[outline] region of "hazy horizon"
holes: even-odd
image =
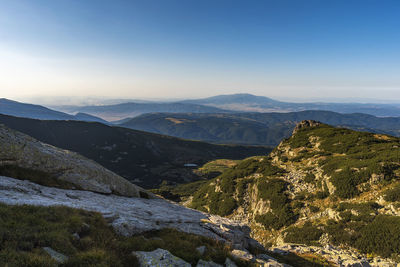
[[[93,1],[7,0],[2,2],[0,13],[0,70],[2,74],[0,81],[1,97],[19,100],[62,96],[86,98],[173,99],[200,98],[223,94],[248,93],[285,101],[305,101],[342,102],[351,99],[363,102],[400,102],[400,21],[398,17],[400,6],[397,1],[320,1],[316,0],[298,1],[160,1]]]
[[[134,98],[124,97],[120,98],[116,97],[98,96],[81,96],[83,97],[75,96],[28,96],[12,98],[6,98],[15,101],[46,106],[50,107],[65,106],[71,105],[72,106],[103,105],[110,105],[131,102],[177,102],[185,100],[206,98],[215,96],[217,95],[208,95],[208,96],[196,98],[150,98]],[[400,105],[400,100],[365,98],[317,98],[297,97],[299,98],[291,97],[281,97],[267,96],[263,95],[263,97],[267,97],[277,101],[295,103],[348,103],[371,104],[387,104]],[[241,94],[246,94],[248,93],[242,92]]]

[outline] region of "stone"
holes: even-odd
[[[266,254],[260,254],[256,256],[258,257],[257,258],[267,261],[271,260],[272,261],[277,261],[276,259]]]
[[[256,265],[260,267],[283,267],[286,266],[282,264],[275,261],[266,261],[261,259],[257,259],[256,261]]]
[[[231,260],[230,258],[226,258],[225,263],[225,267],[237,267],[236,263]]]
[[[56,262],[61,264],[66,262],[68,259],[68,257],[56,251],[49,247],[43,247],[43,250],[47,252]]]
[[[215,263],[211,261],[205,261],[201,259],[200,259],[197,264],[196,267],[223,267],[222,265]]]
[[[231,254],[234,258],[236,258],[240,260],[249,261],[255,261],[255,257],[247,251],[245,250],[240,250],[236,249],[232,251]]]
[[[276,253],[282,255],[287,255],[289,252],[288,251],[277,248],[273,248],[272,251],[272,253]]]
[[[138,251],[133,252],[133,255],[136,256],[139,262],[140,267],[191,267],[191,265],[185,261],[171,254],[169,251],[160,248],[150,252]]]
[[[197,247],[196,250],[201,254],[199,255],[204,255],[204,254],[206,251],[206,246],[199,246],[201,247]]]
[[[78,233],[73,233],[72,236],[74,239],[75,240],[80,240],[80,237]]]

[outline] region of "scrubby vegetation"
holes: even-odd
[[[289,183],[281,179],[276,178],[268,179],[264,178],[259,180],[258,185],[259,198],[269,201],[270,207],[272,211],[265,214],[257,215],[255,219],[258,222],[264,225],[268,229],[279,229],[285,226],[288,226],[296,221],[296,216],[289,204],[289,199],[285,191]]]
[[[271,164],[270,160],[266,157],[253,157],[242,161],[231,169],[228,169],[222,174],[208,183],[200,187],[194,195],[191,203],[191,207],[204,211],[223,216],[230,215],[238,205],[242,202],[247,186],[255,181],[255,178],[250,175],[258,174],[264,177],[277,175],[285,172],[285,171]]]
[[[221,214],[230,215],[242,201],[241,196],[252,197],[251,201],[257,201],[257,206],[249,217],[264,226],[259,234],[274,242],[277,233],[283,236],[286,242],[310,245],[318,245],[321,237],[334,245],[352,247],[363,253],[395,258],[400,256],[400,217],[381,214],[384,208],[375,202],[381,195],[388,202],[400,202],[400,186],[398,182],[400,171],[400,138],[331,127],[323,125],[301,129],[292,137],[285,140],[267,157],[250,158],[241,162],[234,168],[225,172],[210,183],[202,187],[195,195],[194,202],[201,203],[201,207],[209,207],[211,212],[222,206],[229,207]],[[227,199],[233,200],[229,206],[225,204]],[[218,194],[222,198],[215,198],[212,194]],[[395,203],[393,208],[398,208],[399,204]],[[330,209],[328,217],[325,210]],[[218,199],[214,203],[209,199]],[[247,190],[247,194],[242,192]]]
[[[150,190],[153,193],[161,196],[165,198],[176,202],[180,202],[191,196],[196,193],[199,189],[199,188],[208,183],[208,180],[200,180],[194,182],[183,184],[174,185],[162,184],[159,188]]]
[[[308,223],[307,223],[301,227],[292,227],[288,228],[285,232],[286,235],[284,239],[285,242],[294,243],[304,244],[309,245],[316,245],[323,233],[323,231],[317,227],[312,225],[309,221]]]
[[[148,232],[141,235],[130,237],[125,237],[117,235],[100,214],[81,210],[64,207],[11,206],[0,204],[0,266],[55,266],[55,261],[41,248],[49,247],[69,257],[68,261],[61,266],[138,266],[136,258],[132,255],[132,251],[150,251],[160,248],[166,249],[176,256],[194,264],[201,258],[205,260],[211,260],[222,264],[229,255],[229,247],[219,242],[203,237],[184,233],[170,229]],[[206,253],[202,256],[197,252],[196,248],[203,245],[207,247]],[[240,266],[244,266],[244,262],[236,262]],[[73,235],[78,234],[79,238]]]
[[[358,132],[347,129],[330,127],[326,125],[312,128],[307,128],[298,132],[286,142],[293,148],[305,147],[312,148],[313,146],[310,141],[310,137],[317,138],[320,144],[317,150],[307,153],[301,154],[305,158],[317,155],[321,156],[320,164],[323,168],[325,174],[331,177],[330,181],[333,183],[336,189],[335,194],[342,198],[352,198],[360,193],[358,186],[363,183],[367,182],[374,176],[382,180],[382,182],[389,181],[394,178],[396,170],[400,169],[400,142],[398,138],[363,132]],[[311,177],[306,177],[307,182],[311,181]]]
[[[395,202],[399,202],[400,200],[400,184],[398,184],[393,188],[385,191],[384,196],[385,194],[384,198],[386,201]]]
[[[353,219],[345,218],[344,220],[337,222],[331,221],[328,225],[324,227],[326,232],[328,233],[332,242],[336,245],[347,244],[345,245],[353,247],[364,253],[376,254],[385,257],[397,257],[400,253],[400,218],[396,216],[379,215],[377,216],[365,216],[363,220],[357,220],[357,218],[351,218]]]
[[[365,203],[342,203],[336,208],[340,213],[341,219],[337,221],[333,220],[329,220],[325,223],[321,223],[318,225],[314,225],[309,221],[301,227],[292,226],[285,230],[285,242],[312,245],[318,245],[318,241],[323,234],[327,233],[332,244],[339,246],[344,245],[358,249],[362,253],[378,255],[385,257],[397,257],[400,253],[400,218],[396,216],[380,215],[376,211],[381,207],[376,203],[370,201]]]

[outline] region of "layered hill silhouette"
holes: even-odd
[[[119,125],[124,127],[183,138],[218,143],[226,143],[256,145],[266,145],[275,146],[284,138],[289,137],[293,129],[298,122],[307,119],[317,120],[331,125],[347,127],[353,129],[388,134],[396,136],[400,136],[400,117],[387,117],[383,118],[370,115],[357,113],[351,114],[343,114],[327,111],[302,111],[300,112],[278,113],[247,113],[225,114],[197,114],[189,113],[177,114],[163,113],[145,114],[140,116],[123,122]]]
[[[279,101],[263,96],[257,96],[249,94],[233,94],[229,95],[220,95],[207,98],[186,100],[172,102],[140,101],[132,101],[124,103],[109,105],[83,106],[61,106],[57,108],[63,112],[74,113],[81,112],[100,117],[108,121],[118,121],[148,113],[232,113],[255,112],[292,112],[310,110],[314,110],[331,111],[341,113],[363,113],[383,117],[396,117],[400,116],[400,106],[393,104],[372,104],[350,103],[325,103],[321,102],[309,103],[295,103]]]
[[[0,123],[8,127],[29,135],[43,142],[65,149],[75,151],[88,158],[93,160],[134,183],[147,188],[154,188],[164,181],[174,183],[181,183],[200,179],[186,164],[202,165],[208,161],[220,158],[239,159],[254,155],[265,155],[272,150],[268,147],[221,145],[217,145],[201,142],[191,141],[119,127],[113,127],[98,123],[92,122],[37,120],[0,115]]]
[[[107,121],[89,114],[81,113],[77,113],[76,115],[72,115],[47,108],[43,106],[24,103],[13,101],[8,99],[2,98],[0,101],[0,114],[8,115],[12,116],[29,118],[47,120],[70,120],[93,121],[107,123]]]
[[[151,103],[128,102],[130,103],[124,103],[112,105],[85,106],[81,107],[78,106],[60,107],[63,111],[74,113],[79,112],[85,113],[100,117],[108,121],[116,121],[121,120],[127,118],[135,117],[145,113],[159,112],[180,113],[223,113],[228,111],[218,108],[209,106],[187,103],[159,103],[155,102]]]
[[[222,95],[206,98],[183,101],[183,103],[189,103],[212,106],[238,112],[238,111],[255,112],[288,112],[310,110],[324,110],[342,113],[363,113],[378,116],[399,116],[400,112],[400,106],[392,104],[342,103],[327,103],[323,102],[305,103],[295,103],[279,101],[263,96],[257,96],[249,94],[231,94],[229,95]]]

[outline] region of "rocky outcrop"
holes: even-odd
[[[105,217],[118,233],[127,236],[136,234],[147,231],[168,228],[173,228],[184,232],[203,236],[223,241],[242,249],[252,247],[259,245],[257,242],[249,237],[250,229],[244,224],[232,221],[228,219],[194,210],[179,205],[162,199],[153,199],[135,198],[112,195],[105,195],[92,192],[77,190],[68,190],[42,186],[28,181],[24,181],[2,176],[0,176],[0,202],[12,205],[20,205],[25,204],[41,206],[47,206],[60,205],[92,211],[100,212]]]
[[[100,193],[109,194],[113,193],[124,196],[133,197],[155,197],[149,193],[96,163],[88,159],[73,152],[57,148],[53,146],[40,142],[29,136],[0,125],[0,165],[11,165],[29,169],[38,170],[49,174],[56,179],[62,180],[70,183],[81,189]]]
[[[295,126],[295,127],[292,133],[292,136],[300,130],[305,128],[316,127],[320,125],[321,125],[321,123],[317,121],[313,120],[304,120],[300,122]]]

